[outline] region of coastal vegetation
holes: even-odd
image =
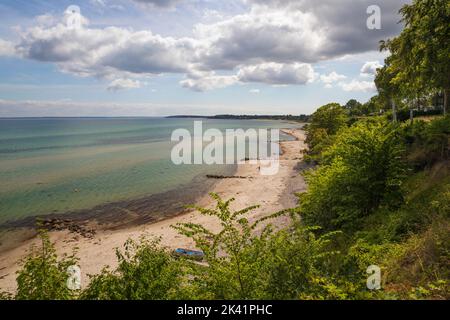
[[[67,267],[76,264],[76,252],[71,256],[57,257],[53,245],[44,231],[39,232],[43,243],[25,259],[17,277],[18,290],[15,295],[2,294],[5,299],[334,299],[450,299],[450,173],[450,117],[446,112],[448,105],[449,48],[448,44],[450,5],[445,1],[417,0],[401,9],[406,27],[399,37],[382,43],[381,48],[391,51],[384,67],[378,70],[376,82],[379,93],[364,105],[353,99],[345,105],[331,103],[321,107],[310,117],[306,128],[309,150],[305,158],[314,164],[313,168],[302,172],[308,183],[308,191],[298,195],[298,206],[255,221],[247,217],[257,206],[234,211],[229,207],[234,199],[222,199],[216,194],[211,195],[218,205],[212,209],[193,207],[201,214],[216,217],[221,227],[217,232],[198,224],[186,223],[173,226],[182,235],[192,239],[205,256],[202,263],[174,255],[159,244],[158,239],[143,239],[138,242],[128,241],[117,253],[118,265],[115,269],[105,268],[99,275],[92,275],[87,288],[73,291],[66,288]],[[368,267],[373,265],[381,268],[381,287],[378,291],[367,288]],[[289,215],[291,223],[287,228],[278,228],[272,222],[282,215]],[[425,118],[413,119],[419,111]],[[406,112],[413,117],[401,117],[402,112]]]
[[[202,214],[216,217],[222,227],[217,233],[195,224],[182,224],[174,226],[182,235],[192,238],[205,255],[202,263],[174,256],[152,239],[143,239],[139,242],[128,241],[121,250],[117,250],[118,266],[115,270],[105,269],[101,274],[93,276],[87,288],[78,292],[65,289],[66,267],[77,262],[75,256],[57,258],[46,234],[42,232],[42,248],[26,259],[18,275],[18,290],[15,299],[309,299],[420,299],[424,298],[449,299],[448,281],[450,192],[449,157],[450,116],[426,122],[421,121],[393,124],[384,118],[365,119],[341,128],[335,135],[334,142],[322,152],[321,160],[315,168],[305,172],[309,185],[308,191],[300,196],[299,207],[277,213],[258,221],[250,221],[246,215],[257,207],[246,208],[236,212],[229,210],[233,199],[224,200],[213,194],[218,206],[214,209],[195,208]],[[374,264],[382,269],[382,290],[371,291],[366,288],[367,267]],[[292,224],[287,228],[278,230],[269,222],[280,215],[291,215]]]

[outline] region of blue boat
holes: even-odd
[[[200,261],[203,260],[204,256],[205,256],[203,252],[202,251],[198,251],[180,248],[177,248],[174,252],[175,255],[178,256],[182,256],[191,259]]]

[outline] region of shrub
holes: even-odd
[[[89,287],[85,290],[81,296],[82,299],[124,300],[156,300],[175,299],[182,288],[181,284],[182,280],[182,262],[178,261],[168,253],[165,249],[160,247],[158,240],[149,241],[142,237],[139,242],[129,240],[125,243],[123,252],[117,249],[116,253],[119,264],[116,270],[112,271],[105,269],[98,275],[92,277]]]
[[[347,125],[348,117],[345,108],[336,103],[330,103],[319,108],[311,117],[311,121],[306,129],[307,135],[306,143],[309,145],[309,150],[307,160],[320,161],[320,154],[324,151],[334,142],[334,136],[339,130]]]
[[[418,120],[411,124],[406,124],[402,126],[402,132],[403,138],[408,147],[408,161],[417,171],[427,167],[430,167],[438,161],[448,160],[450,157],[450,116],[435,119],[429,122]]]
[[[346,126],[348,119],[345,108],[341,106],[337,103],[331,103],[318,108],[317,110],[311,117],[311,121],[309,127],[310,130],[315,130],[320,128],[325,129],[328,135],[333,135],[337,133],[342,127]]]
[[[41,248],[31,247],[31,254],[22,261],[22,269],[18,271],[17,282],[18,287],[15,299],[22,300],[59,300],[72,299],[76,297],[79,292],[68,289],[67,282],[69,277],[68,268],[77,264],[77,260],[75,255],[65,256],[61,259],[58,259],[54,246],[50,241],[47,233],[43,230],[39,230],[39,236],[41,240]]]
[[[191,223],[178,224],[174,226],[181,234],[193,239],[197,247],[203,250],[208,267],[203,268],[202,276],[197,281],[196,285],[200,287],[207,296],[216,299],[245,299],[262,297],[266,277],[260,274],[265,270],[261,267],[267,262],[268,254],[268,240],[272,230],[270,225],[263,226],[256,236],[255,230],[266,220],[277,217],[287,212],[282,211],[251,223],[246,216],[259,206],[253,206],[237,211],[231,211],[230,206],[234,199],[224,201],[216,194],[210,194],[217,202],[216,208],[210,209],[195,207],[201,214],[215,217],[220,221],[221,230],[216,233],[200,225]]]
[[[401,185],[406,172],[404,164],[402,160],[403,148],[395,127],[382,121],[362,121],[349,128],[344,129],[337,134],[335,144],[328,149],[323,156],[323,164],[316,169],[306,173],[306,179],[308,183],[308,191],[300,196],[300,211],[306,222],[311,225],[318,225],[327,230],[335,230],[343,227],[346,228],[358,222],[360,218],[368,215],[381,205],[396,206],[402,202]]]
[[[201,296],[216,299],[341,299],[350,297],[349,292],[355,289],[350,284],[338,279],[333,278],[333,268],[331,260],[340,253],[333,249],[331,243],[337,232],[329,233],[318,237],[313,233],[318,227],[304,227],[297,220],[295,215],[290,215],[294,222],[289,228],[285,228],[275,232],[270,224],[263,223],[293,210],[282,211],[251,223],[245,216],[258,206],[255,206],[232,212],[229,207],[233,200],[224,201],[215,194],[211,196],[218,202],[215,209],[196,208],[203,214],[218,217],[222,229],[214,232],[196,224],[180,224],[174,227],[183,234],[193,239],[197,245],[205,253],[207,265],[202,268],[195,279],[194,285],[200,288]]]

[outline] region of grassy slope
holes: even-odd
[[[382,268],[385,293],[393,297],[406,298],[423,298],[446,299],[450,298],[448,285],[449,273],[448,264],[450,260],[450,224],[449,220],[450,208],[450,167],[448,162],[440,162],[431,168],[412,175],[405,184],[406,202],[404,206],[394,211],[380,209],[373,215],[367,218],[364,230],[355,234],[355,240],[359,239],[359,243],[354,249],[361,249],[361,243],[371,244],[364,247],[365,254],[379,263]]]

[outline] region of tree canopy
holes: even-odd
[[[398,37],[381,42],[380,50],[388,50],[391,54],[385,61],[386,66],[378,72],[376,81],[377,87],[381,95],[390,96],[394,95],[403,99],[415,100],[424,95],[441,91],[444,95],[444,115],[447,109],[450,90],[450,49],[448,45],[450,36],[450,3],[445,0],[414,0],[412,4],[404,5],[400,11],[404,28]]]

